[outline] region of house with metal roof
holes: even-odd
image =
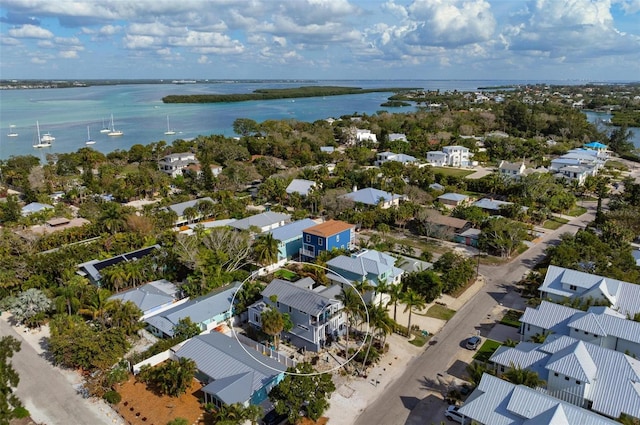
[[[515,365],[521,368],[535,370],[540,378],[547,383],[541,391],[548,395],[578,406],[587,408],[610,418],[618,418],[623,414],[640,420],[640,361],[619,352],[567,336],[558,336],[550,335],[543,344],[521,343],[514,347],[499,347],[489,360],[496,365],[496,373],[500,376]]]
[[[143,320],[150,316],[154,315],[188,301],[185,297],[181,299],[181,293],[175,285],[165,279],[161,279],[119,293],[111,296],[108,300],[120,300],[124,303],[131,302],[137,306],[143,314],[139,320]]]
[[[358,190],[354,187],[354,191],[340,196],[340,197],[349,199],[356,203],[358,203],[370,206],[379,206],[384,209],[399,205],[400,200],[404,198],[404,195],[399,195],[373,188],[366,188]]]
[[[585,302],[590,299],[608,302],[612,309],[623,315],[633,316],[640,312],[640,285],[579,271],[551,265],[548,269],[544,280],[539,289],[542,299],[548,299],[552,301],[561,301],[565,299],[579,299]]]
[[[454,236],[454,241],[465,245],[475,247],[477,248],[479,244],[479,240],[482,233],[481,229],[469,228],[461,232],[456,233]]]
[[[302,247],[300,250],[300,257],[301,261],[312,261],[321,251],[331,251],[334,249],[340,249],[351,250],[355,245],[355,226],[346,222],[338,220],[329,220],[303,230],[303,238]]]
[[[285,259],[291,259],[298,256],[303,244],[303,231],[308,228],[315,226],[317,224],[314,220],[307,218],[289,223],[275,229],[265,232],[266,233],[271,233],[274,239],[278,240],[278,256],[277,261]]]
[[[158,169],[163,172],[174,178],[183,174],[184,170],[191,164],[199,164],[194,153],[190,152],[185,152],[183,153],[176,153],[167,155],[158,162]]]
[[[387,284],[394,285],[400,284],[404,270],[395,266],[396,258],[388,254],[373,250],[364,249],[349,256],[340,255],[326,262],[327,266],[333,273],[329,272],[327,274],[329,280],[343,287],[346,279],[346,283],[359,282],[368,282],[374,289],[365,293],[363,297],[365,301],[375,304],[382,302],[388,301],[389,295],[377,293],[375,289],[379,282],[385,281]]]
[[[317,187],[316,182],[308,180],[302,179],[293,179],[289,184],[285,190],[286,193],[290,195],[294,193],[297,193],[302,196],[308,196],[311,191]]]
[[[276,309],[284,314],[288,314],[293,326],[292,330],[283,332],[284,338],[299,347],[316,352],[321,350],[334,339],[346,332],[345,318],[342,309],[342,304],[335,298],[341,291],[341,287],[337,285],[326,287],[322,285],[317,285],[311,278],[307,277],[294,282],[290,282],[280,279],[275,279],[261,292],[262,300],[255,303],[248,308],[249,324],[259,329],[261,328],[261,313],[268,309]]]
[[[467,147],[456,145],[443,147],[441,151],[431,151],[427,153],[427,161],[433,165],[440,166],[446,165],[456,167],[466,167],[471,164],[470,160],[473,155]]]
[[[267,399],[269,391],[284,379],[285,366],[270,358],[248,347],[243,347],[236,339],[217,332],[199,335],[188,340],[174,353],[177,358],[187,358],[193,360],[197,367],[197,378],[206,385],[201,389],[204,394],[205,403],[212,403],[219,407],[239,403],[246,407],[251,404],[258,405]]]
[[[199,203],[204,201],[207,202],[215,203],[212,198],[208,197],[205,197],[183,202],[171,205],[167,207],[167,210],[174,212],[177,216],[176,220],[175,225],[178,226],[185,224],[191,221],[198,221],[204,218],[200,213],[197,208]],[[194,217],[189,217],[185,216],[185,209],[195,209],[196,213]]]
[[[517,179],[523,175],[525,171],[526,167],[524,161],[519,163],[513,163],[506,161],[502,160],[499,165],[498,170],[501,176],[504,176],[510,179]]]
[[[565,335],[640,358],[640,322],[636,322],[610,308],[602,306],[592,306],[586,312],[581,310],[545,301],[540,304],[537,308],[527,307],[521,318],[520,334],[523,341],[529,340],[537,334],[551,333],[557,335]]]
[[[483,198],[472,204],[472,205],[482,209],[484,211],[492,215],[500,215],[500,209],[505,206],[512,205],[514,204],[512,202],[502,201],[489,198]]]
[[[284,225],[290,221],[292,215],[270,211],[265,211],[265,212],[241,219],[237,220],[230,224],[230,227],[240,230],[250,230],[256,227],[257,233],[261,233],[275,229]]]
[[[446,193],[437,197],[437,200],[444,205],[448,207],[455,207],[467,203],[469,199],[469,196],[463,194],[453,193]]]
[[[469,396],[463,406],[459,407],[458,412],[476,423],[484,425],[615,425],[620,423],[588,410],[563,401],[541,392],[523,385],[516,385],[486,373],[482,377],[479,385]]]
[[[22,207],[21,211],[21,215],[23,216],[27,216],[32,214],[54,209],[55,208],[51,205],[37,202],[32,202]]]
[[[379,166],[387,162],[393,161],[402,163],[404,165],[418,162],[417,159],[413,156],[401,153],[395,153],[388,151],[385,152],[377,153],[376,158],[374,165]]]
[[[233,316],[232,302],[235,294],[242,284],[237,282],[223,289],[183,303],[148,317],[144,320],[147,325],[148,330],[153,334],[159,337],[170,338],[174,337],[174,327],[178,324],[181,319],[190,318],[192,322],[198,325],[202,332],[213,329]]]
[[[91,284],[98,286],[100,286],[102,277],[101,271],[106,268],[118,264],[122,262],[135,261],[146,256],[154,253],[161,246],[155,245],[112,257],[104,260],[91,260],[84,263],[78,264],[77,274],[88,279]]]

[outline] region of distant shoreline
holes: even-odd
[[[251,93],[233,94],[203,94],[181,95],[170,95],[162,98],[163,103],[217,103],[234,102],[287,99],[348,95],[381,92],[390,92],[395,93],[416,90],[416,88],[384,88],[366,89],[354,87],[328,86],[302,86],[296,88],[274,89],[258,89]]]

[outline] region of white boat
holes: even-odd
[[[90,133],[90,129],[88,125],[87,127],[87,132],[88,136],[86,141],[85,144],[88,145],[92,145],[96,143],[96,141],[92,139],[91,138]]]
[[[167,114],[167,131],[164,132],[165,135],[175,135],[176,133],[176,131],[171,129],[170,126],[169,121],[169,117]]]
[[[108,133],[110,132],[110,128],[107,126],[106,125],[104,119],[103,120],[103,127],[100,131],[100,133]]]
[[[36,143],[32,146],[35,148],[42,148],[49,147],[52,145],[52,141],[56,139],[49,135],[49,138],[45,139],[44,136],[41,137],[39,125],[39,121],[36,121],[37,131],[37,136]]]
[[[15,130],[16,125],[10,125],[9,128],[9,132],[7,133],[7,137],[18,137],[18,133]]]
[[[109,136],[121,136],[124,134],[123,131],[119,130],[116,130],[115,127],[114,123],[113,114],[111,114],[111,128],[107,134]]]

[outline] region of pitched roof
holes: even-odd
[[[277,296],[277,301],[282,304],[296,309],[314,316],[320,314],[328,305],[336,303],[327,297],[314,291],[280,279],[273,279],[262,292],[263,299],[273,296]]]
[[[603,298],[608,300],[612,304],[612,308],[624,315],[633,315],[640,312],[640,285],[635,284],[591,274],[579,271],[551,265],[548,269],[543,283],[539,288],[540,292],[571,298],[581,298],[590,296],[594,298]],[[569,288],[569,286],[575,286],[577,289],[573,291],[565,288]]]
[[[349,257],[341,255],[327,261],[327,267],[335,272],[346,271],[363,277],[371,274],[378,276],[383,273],[390,272],[389,278],[404,274],[403,270],[395,267],[395,258],[387,254],[374,250],[364,250]]]
[[[121,262],[136,260],[144,257],[147,255],[152,254],[155,250],[161,248],[157,244],[119,255],[103,260],[91,260],[84,263],[78,264],[78,274],[84,276],[88,276],[95,282],[99,281],[102,278],[100,273],[104,268],[112,266]]]
[[[143,313],[154,308],[170,303],[176,299],[176,295],[178,291],[174,284],[164,279],[148,283],[139,287],[133,288],[123,292],[113,295],[108,299],[118,299],[125,303],[130,301],[138,307]]]
[[[21,211],[22,215],[26,215],[42,211],[48,209],[53,209],[54,207],[50,205],[37,202],[32,202],[22,207]]]
[[[171,205],[167,207],[167,208],[176,213],[179,218],[184,215],[184,209],[195,207],[198,202],[203,201],[209,201],[213,203],[215,202],[209,197],[200,198],[193,200],[187,201]]]
[[[441,199],[459,202],[463,201],[469,198],[467,195],[455,193],[446,193],[437,197],[437,199]]]
[[[314,220],[307,218],[301,220],[295,221],[279,227],[275,229],[263,233],[271,233],[274,239],[283,242],[288,241],[297,237],[302,237],[302,232],[306,229],[314,226],[317,224]]]
[[[242,230],[247,230],[254,226],[261,228],[272,225],[278,223],[282,221],[289,221],[292,215],[270,211],[267,211],[262,213],[258,214],[238,220],[230,224],[231,227]]]
[[[538,372],[540,378],[549,382],[549,373],[554,372],[591,384],[588,399],[594,402],[591,409],[609,417],[618,417],[623,413],[636,417],[640,417],[640,394],[637,390],[640,386],[640,362],[620,352],[566,336],[550,335],[544,344],[521,343],[515,348],[506,348],[496,351],[490,360],[508,367],[511,363],[525,367],[531,367]],[[530,366],[519,362],[523,351],[532,352],[532,350],[544,355],[536,362]],[[549,388],[547,391],[561,398],[565,393],[558,388]],[[521,344],[527,344],[521,349]]]
[[[484,374],[478,386],[468,398],[466,403],[459,408],[458,412],[472,419],[484,424],[499,425],[611,425],[618,424],[618,422],[529,388],[523,385],[515,385],[489,374]]]
[[[287,194],[298,193],[305,196],[316,186],[316,182],[308,180],[300,179],[293,179],[290,183],[285,190]]]
[[[509,205],[513,204],[510,202],[503,201],[486,198],[482,198],[474,203],[473,206],[488,210],[499,211],[502,206]]]
[[[236,283],[230,287],[219,292],[208,294],[172,308],[155,315],[147,318],[145,322],[160,330],[167,335],[173,336],[173,330],[180,320],[184,318],[189,317],[194,323],[198,324],[222,314],[232,309],[232,301],[235,293],[242,284]]]
[[[261,389],[270,382],[278,375],[284,372],[286,368],[276,361],[257,352],[246,352],[253,349],[241,347],[238,341],[221,333],[213,332],[211,333],[197,336],[184,343],[176,352],[176,357],[192,359],[196,364],[199,371],[215,381],[213,385],[206,387],[208,392],[213,393],[226,403],[244,402],[248,401],[253,393]]]
[[[569,321],[575,314],[580,312],[580,310],[543,300],[537,308],[526,307],[525,311],[520,319],[521,322],[552,331],[557,334],[567,334],[566,326]]]
[[[353,229],[356,227],[353,225],[342,221],[336,220],[329,220],[327,221],[308,228],[304,230],[304,233],[310,234],[323,237],[329,237],[342,232],[349,229]]]
[[[348,198],[352,200],[357,203],[362,203],[368,205],[378,205],[381,199],[386,202],[401,198],[402,196],[388,192],[373,188],[364,188],[359,190],[342,195],[340,197]]]
[[[425,211],[427,215],[429,223],[430,222],[438,225],[450,227],[458,230],[462,229],[470,223],[468,221],[454,217],[442,215],[439,211],[431,209],[427,209],[423,211]]]

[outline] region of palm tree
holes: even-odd
[[[118,264],[110,267],[106,268],[101,271],[102,279],[106,286],[115,292],[118,292],[124,285],[128,278],[128,274],[123,265]]]
[[[375,290],[376,294],[380,297],[379,300],[379,306],[383,306],[382,305],[383,294],[389,294],[392,284],[391,284],[386,280],[388,279],[378,279],[376,285]]]
[[[57,311],[67,310],[67,314],[71,315],[78,311],[81,305],[80,299],[83,291],[86,287],[87,283],[86,279],[79,276],[74,276],[64,285],[57,288],[56,292],[57,296],[54,301],[56,306]]]
[[[478,386],[483,375],[483,374],[487,373],[492,374],[492,371],[487,367],[486,363],[474,361],[468,365],[467,364],[466,370],[469,380],[474,386]]]
[[[393,303],[394,307],[394,311],[393,318],[394,322],[397,321],[397,305],[398,303],[401,299],[404,292],[402,286],[402,285],[397,284],[399,285],[392,285],[389,289],[388,293],[390,296],[390,302],[388,303]]]
[[[411,329],[411,323],[412,311],[414,308],[423,309],[426,305],[426,301],[423,296],[414,291],[413,289],[409,288],[404,294],[401,299],[405,306],[404,312],[409,312],[407,329],[410,335]]]
[[[253,247],[254,254],[259,264],[266,266],[275,263],[278,258],[278,253],[279,241],[273,237],[272,233],[267,233],[259,236],[254,242]]]
[[[108,315],[110,320],[110,326],[120,328],[129,336],[134,335],[144,325],[139,320],[142,315],[142,313],[138,307],[131,301],[123,302],[118,299],[106,301],[105,310]]]
[[[261,314],[260,318],[261,320],[261,325],[263,332],[273,337],[275,349],[277,350],[279,346],[279,336],[285,327],[285,323],[283,315],[281,312],[272,307],[264,310]]]
[[[356,292],[351,285],[343,286],[341,293],[336,296],[336,299],[341,302],[343,306],[343,310],[346,315],[346,339],[345,348],[346,358],[348,358],[349,330],[351,316],[357,313],[360,309],[361,302],[360,298]]]
[[[144,262],[139,260],[125,263],[123,267],[125,272],[127,276],[127,281],[135,287],[142,283],[145,277],[145,272],[144,274],[143,267],[145,266]]]
[[[86,305],[78,311],[80,314],[89,317],[93,320],[100,318],[101,323],[104,325],[105,321],[105,309],[108,299],[111,294],[109,290],[102,288],[94,288],[90,293]]]
[[[519,367],[521,366],[519,365],[516,366],[511,362],[509,370],[504,373],[503,376],[504,379],[516,385],[524,385],[531,388],[535,388],[539,386],[545,385],[545,381],[540,379],[538,375],[535,371],[528,369]]]
[[[393,331],[393,321],[388,315],[386,308],[380,305],[369,305],[368,307],[370,328],[374,336],[378,338],[382,347],[384,347],[386,340],[386,336]]]

